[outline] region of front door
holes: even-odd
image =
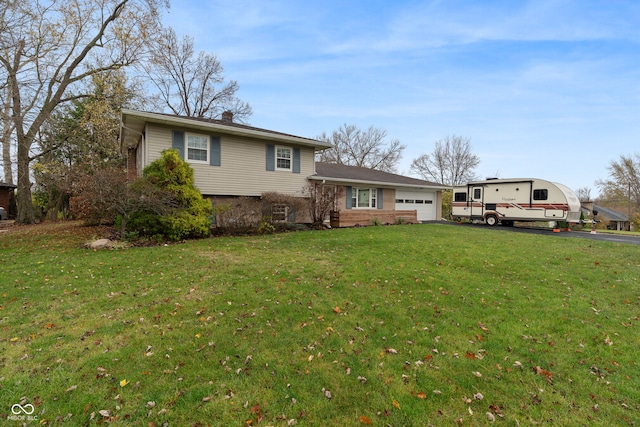
[[[470,211],[471,209],[471,217],[482,217],[484,213],[483,204],[483,187],[472,187],[471,194]]]

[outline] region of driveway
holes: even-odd
[[[590,232],[578,231],[572,231],[568,232],[564,231],[557,233],[549,229],[545,229],[513,226],[513,227],[494,226],[496,230],[534,234],[548,235],[560,238],[579,238],[620,243],[640,245],[640,237],[636,236],[602,233],[591,234]],[[466,227],[480,227],[490,229],[493,227],[482,224],[458,224],[454,222],[445,222],[445,224]]]

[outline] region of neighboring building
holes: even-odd
[[[358,212],[361,218],[368,215],[368,221],[360,220],[361,225],[369,224],[371,219],[376,218],[383,223],[402,217],[412,222],[439,219],[441,207],[440,191],[446,187],[424,181],[368,169],[315,163],[315,152],[332,147],[328,143],[312,139],[234,123],[232,113],[224,113],[221,120],[201,119],[157,113],[122,110],[121,147],[128,157],[129,177],[139,177],[146,166],[160,157],[163,150],[175,148],[194,170],[195,183],[205,197],[212,199],[214,204],[240,197],[260,198],[263,193],[274,192],[303,198],[303,189],[311,180],[344,186],[346,197],[338,203],[337,210],[342,217],[340,226],[356,224],[342,216],[344,212]],[[295,222],[308,222],[304,215],[297,215]]]
[[[0,208],[1,206],[9,217],[14,217],[15,213],[14,211],[15,205],[14,192],[16,188],[16,185],[0,182]]]
[[[607,229],[620,231],[623,230],[630,230],[630,222],[628,216],[615,210],[590,202],[582,202],[583,211],[585,215],[591,218],[594,211],[597,212],[596,219],[602,223]]]

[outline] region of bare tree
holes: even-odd
[[[424,179],[434,181],[441,184],[453,186],[461,184],[476,179],[474,170],[480,162],[479,157],[472,153],[470,139],[454,135],[448,136],[441,140],[436,141],[434,151],[430,154],[424,154],[413,160],[410,167],[411,171],[418,174]]]
[[[333,132],[330,136],[323,132],[317,139],[332,144],[332,148],[325,150],[318,155],[317,161],[362,167],[390,172],[396,172],[398,163],[405,147],[396,138],[386,143],[387,131],[371,126],[366,130],[361,130],[355,125],[345,124]]]
[[[6,80],[10,94],[12,130],[17,152],[18,222],[30,223],[34,221],[31,197],[30,164],[37,155],[32,149],[42,126],[59,105],[86,96],[76,90],[84,81],[93,75],[131,65],[139,59],[146,48],[146,42],[159,28],[159,12],[162,5],[168,6],[165,0],[68,0],[62,1],[23,0],[0,2],[0,81]]]
[[[576,195],[581,202],[590,201],[591,201],[591,188],[585,186],[585,187],[578,188],[575,192]]]
[[[309,201],[308,207],[312,222],[312,225],[316,228],[321,228],[325,219],[329,217],[331,211],[337,209],[337,200],[341,197],[343,192],[341,186],[323,184],[318,182],[312,181],[305,186],[302,191],[305,197],[307,197]]]
[[[0,107],[3,109],[0,112],[0,123],[2,127],[1,139],[2,149],[2,158],[4,177],[4,182],[11,184],[13,184],[13,172],[11,154],[13,124],[11,120],[11,105],[10,101],[12,97],[9,91],[9,87],[6,81],[4,85],[0,84]]]
[[[608,179],[600,179],[595,182],[600,190],[601,198],[606,200],[614,204],[624,205],[628,205],[629,209],[640,206],[640,153],[636,153],[632,156],[621,155],[618,161],[612,160],[607,168],[610,174]]]
[[[159,92],[154,95],[157,101],[172,112],[177,115],[201,118],[219,118],[224,111],[232,112],[236,121],[246,122],[252,113],[250,105],[238,99],[235,95],[239,89],[238,83],[233,80],[225,83],[223,66],[215,55],[201,52],[196,55],[193,38],[185,35],[180,41],[173,29],[169,28],[161,32],[158,38],[154,42],[152,55],[150,61],[144,64],[144,69]]]

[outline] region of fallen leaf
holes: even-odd
[[[47,323],[45,326],[46,329],[51,329],[55,327],[55,324],[53,323]]]
[[[479,378],[483,376],[482,375],[480,372],[475,371],[471,372],[473,373],[473,375]]]
[[[400,409],[400,405],[398,401],[397,400],[393,400],[392,404],[394,404],[392,405],[398,409]]]
[[[536,366],[535,369],[537,374],[545,376],[547,379],[551,379],[552,374],[550,371],[543,369],[539,366]]]
[[[337,306],[333,308],[333,310],[335,313],[340,314],[341,312],[341,311],[340,307]]]
[[[101,415],[104,417],[108,417],[110,416],[110,412],[107,410],[100,410],[99,413]]]
[[[483,322],[478,321],[478,325],[482,331],[486,333],[487,332],[489,332],[488,328],[482,323]]]
[[[365,424],[371,425],[372,423],[372,421],[366,416],[362,415],[361,417],[360,415],[360,423]]]
[[[75,390],[77,387],[77,385],[74,385],[72,386],[67,389],[66,388],[66,392],[70,392]]]
[[[495,422],[495,417],[491,412],[487,412],[486,414],[488,419],[489,419],[490,422]]]
[[[412,394],[420,399],[425,399],[427,398],[427,394],[426,393],[422,391],[423,392],[412,392]]]
[[[129,382],[128,380],[124,379],[120,381],[120,385],[121,387],[125,387]]]
[[[477,355],[474,353],[467,351],[465,355],[465,357],[469,359],[474,360],[477,358]]]

